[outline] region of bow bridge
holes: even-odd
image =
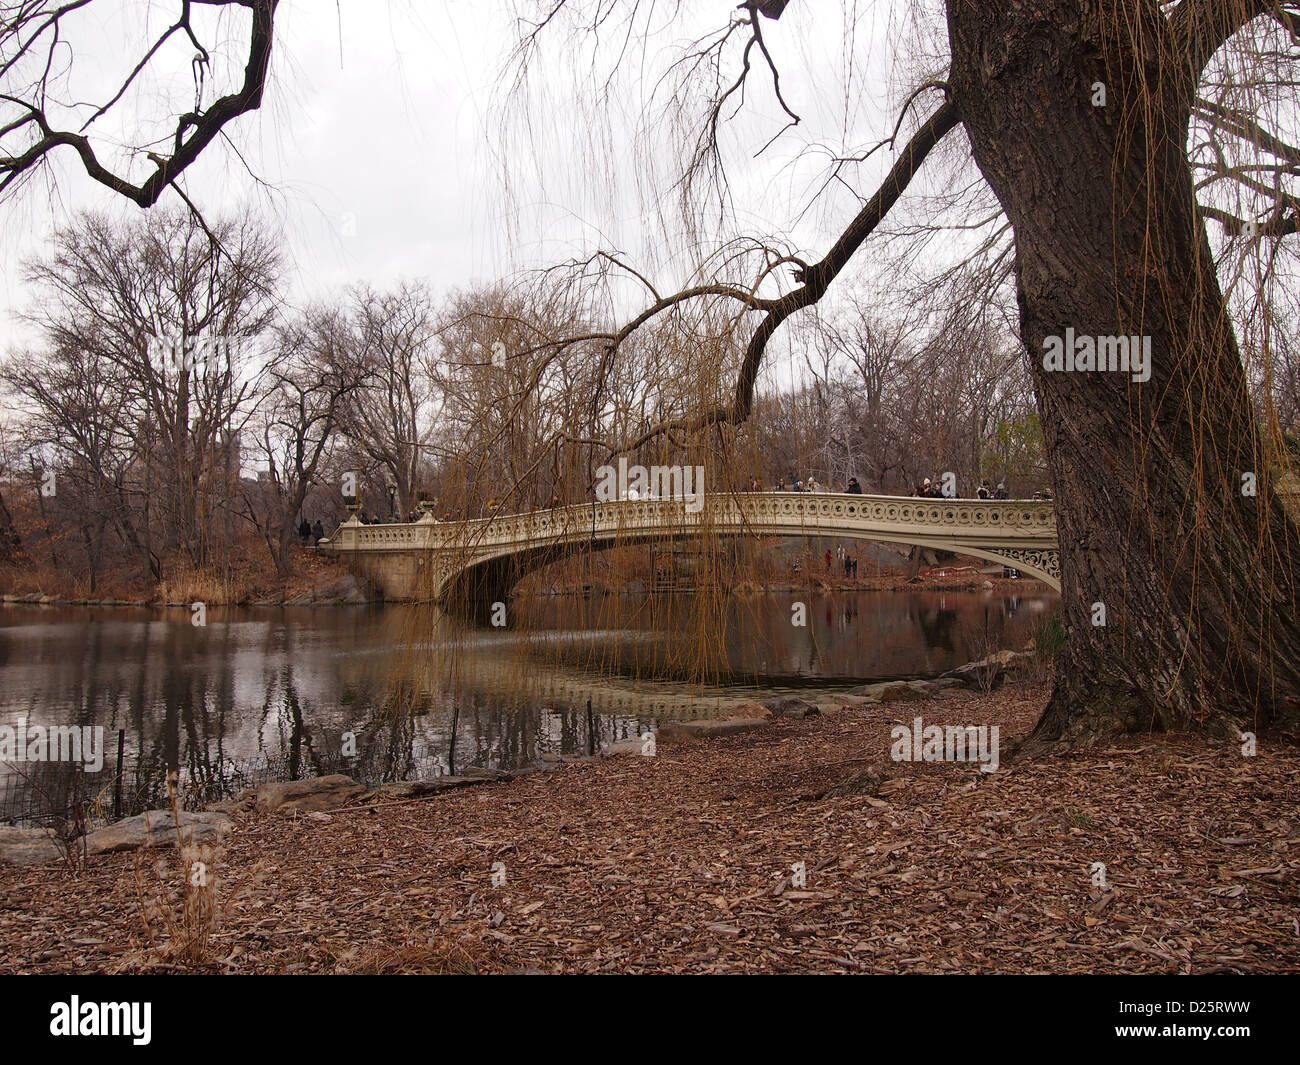
[[[722,493],[696,497],[584,503],[537,512],[440,523],[427,514],[414,523],[364,525],[354,515],[341,525],[326,546],[346,559],[389,598],[439,601],[503,600],[522,575],[575,553],[612,547],[713,537],[824,537],[898,543],[978,557],[1021,570],[1060,590],[1059,555],[1052,503],[1041,501],[941,499],[862,495],[793,493]]]

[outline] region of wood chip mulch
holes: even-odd
[[[180,963],[163,942],[150,946],[141,919],[140,860],[129,855],[95,857],[82,869],[0,867],[0,972],[835,972],[1180,973],[1300,971],[1300,750],[1285,737],[1262,737],[1255,758],[1234,746],[1187,736],[1155,736],[981,773],[971,764],[890,762],[889,728],[896,723],[1000,724],[1004,748],[1029,732],[1048,696],[1043,683],[1022,682],[998,692],[857,707],[704,743],[660,744],[655,756],[606,758],[376,809],[291,818],[242,812],[214,859],[219,922],[200,963]],[[179,878],[177,858],[160,859]]]

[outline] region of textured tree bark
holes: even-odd
[[[1022,338],[1030,354],[1055,491],[1067,641],[1053,696],[1028,748],[1085,745],[1125,731],[1194,727],[1221,734],[1274,722],[1296,722],[1300,705],[1300,628],[1295,617],[1300,538],[1274,492],[1239,353],[1197,207],[1186,153],[1192,62],[1154,0],[981,0],[951,0],[947,15],[953,59],[951,90],[979,165],[1014,226]],[[1044,342],[1071,327],[1078,336],[1150,336],[1150,380],[1140,384],[1127,372],[1060,372],[1043,368]],[[1243,474],[1254,474],[1258,495],[1243,494]],[[1096,83],[1105,85],[1106,104],[1094,107]]]

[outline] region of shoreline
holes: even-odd
[[[910,580],[903,575],[879,575],[850,582],[817,578],[810,582],[798,583],[789,581],[739,582],[727,588],[728,594],[739,597],[777,593],[783,594],[804,592],[814,595],[849,592],[891,591],[895,592],[956,591],[970,592],[989,591],[1002,594],[1059,595],[1044,582],[1031,578],[989,578],[974,580],[967,577],[954,577]],[[0,593],[0,606],[89,607],[166,609],[192,607],[189,601],[166,601],[161,598],[76,597],[36,593]],[[201,600],[206,606],[257,608],[278,607],[322,607],[384,605],[414,605],[418,600],[389,600],[364,596],[323,596],[317,599],[313,592],[268,598],[227,600],[214,596]],[[518,594],[520,598],[547,598],[609,596],[625,594],[652,595],[694,595],[695,588],[664,590],[570,587],[562,589],[530,590]]]
[[[244,800],[230,811],[231,829],[208,850],[217,918],[193,957],[175,953],[179,925],[151,946],[142,928],[142,907],[180,897],[181,868],[176,853],[102,853],[82,865],[0,866],[0,972],[344,973],[513,972],[1300,972],[1300,939],[1292,931],[1300,858],[1278,819],[1294,827],[1290,785],[1300,764],[1295,746],[1268,739],[1249,760],[1233,746],[1187,736],[1147,735],[1034,762],[1008,756],[992,774],[965,764],[890,761],[889,730],[918,716],[938,724],[977,721],[1000,725],[1006,743],[1025,738],[1047,700],[1047,681],[1022,677],[989,694],[968,690],[859,704],[698,742],[665,737],[652,757],[626,752],[423,797],[353,800],[336,810],[278,810]],[[1105,889],[1090,872],[1099,861],[1109,870]],[[148,863],[172,869],[165,884]]]

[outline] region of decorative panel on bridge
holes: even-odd
[[[435,522],[429,515],[414,523],[363,525],[354,518],[340,526],[328,546],[348,558],[392,599],[445,599],[458,590],[475,597],[504,595],[521,575],[570,554],[616,546],[707,537],[817,536],[899,543],[983,558],[1029,573],[1059,590],[1061,578],[1052,503],[1036,501],[996,501],[802,493],[739,493],[684,499],[657,499],[586,503],[537,512],[455,522]]]

